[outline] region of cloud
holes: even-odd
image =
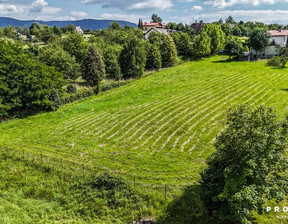
[[[115,20],[119,20],[128,21],[134,23],[138,23],[139,18],[143,19],[143,21],[149,21],[149,20],[148,16],[147,18],[140,15],[130,14],[132,15],[120,14],[114,14],[105,13],[101,14],[100,18],[97,19]]]
[[[37,13],[42,12],[46,5],[47,7],[48,3],[44,0],[35,0],[32,4],[32,5],[29,11],[33,13]]]
[[[191,10],[194,11],[199,11],[203,10],[202,6],[196,6],[198,5],[194,6],[193,6]]]
[[[170,8],[172,5],[172,0],[150,0],[146,1],[136,0],[120,0],[122,1],[116,0],[79,0],[83,3],[88,4],[93,4],[91,3],[103,5],[101,6],[104,8],[116,8],[127,11],[145,11],[158,10],[162,10]]]
[[[88,15],[86,12],[80,11],[73,11],[75,12],[71,12],[71,16],[76,17],[84,17]]]
[[[280,2],[288,2],[288,0],[207,0],[203,3],[206,5],[210,5],[217,8],[223,8],[232,7],[236,5],[248,5],[257,6],[265,4],[269,4],[270,5]]]
[[[14,14],[23,13],[24,10],[21,8],[19,8],[15,5],[0,5],[0,15],[10,15]]]
[[[288,10],[222,10],[218,11],[213,11],[202,13],[201,12],[193,14],[193,15],[186,17],[178,18],[184,23],[188,23],[188,24],[193,22],[196,20],[202,20],[205,22],[211,22],[219,20],[221,18],[228,18],[226,17],[231,16],[237,21],[243,20],[244,21],[254,21],[268,23],[281,23],[286,24],[288,20]]]

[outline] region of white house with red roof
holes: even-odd
[[[278,54],[277,50],[276,49],[277,46],[286,47],[288,43],[288,30],[271,30],[267,32],[269,32],[271,36],[270,39],[270,45],[266,48],[265,52],[258,53],[258,57],[259,56],[263,58],[270,58]],[[252,49],[252,53],[256,58],[256,54],[255,50]]]

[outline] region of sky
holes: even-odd
[[[180,22],[190,24],[195,21],[203,20],[205,22],[218,21],[221,17],[224,21],[230,15],[237,21],[254,21],[268,23],[279,23],[284,25],[288,25],[288,0],[148,0],[144,1],[138,0],[0,0],[0,17],[10,17],[18,19],[53,20],[74,20],[88,18],[100,19],[123,20],[138,23],[138,19],[149,22],[153,12],[163,19],[164,23],[173,22],[179,23]]]

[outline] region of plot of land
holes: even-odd
[[[266,66],[265,62],[226,62],[225,58],[218,56],[200,61],[186,63],[148,76],[127,85],[85,100],[64,106],[58,111],[3,123],[0,126],[0,145],[23,150],[33,151],[69,160],[82,162],[90,166],[94,166],[100,170],[107,169],[119,174],[126,178],[136,177],[139,182],[150,184],[168,184],[177,186],[191,183],[197,179],[206,159],[213,151],[213,142],[216,136],[223,128],[226,113],[229,107],[240,104],[275,106],[279,115],[284,116],[288,108],[288,70],[274,69]]]

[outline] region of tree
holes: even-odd
[[[40,48],[40,49],[38,53],[38,58],[43,62],[50,66],[54,66],[58,71],[63,72],[63,76],[65,79],[69,79],[76,80],[81,74],[81,69],[80,65],[76,62],[76,60],[74,56],[72,56],[64,50],[59,46],[55,45],[51,45],[45,48]]]
[[[54,108],[54,103],[49,99],[52,89],[59,90],[63,84],[62,81],[61,74],[54,69],[37,60],[30,54],[25,54],[23,48],[20,44],[4,40],[0,40],[0,118],[11,115],[18,115],[23,112],[27,113],[31,112],[35,113],[44,110],[50,110]]]
[[[63,38],[61,42],[62,48],[67,51],[70,55],[75,57],[77,62],[77,63],[81,64],[82,62],[88,47],[88,46],[82,35],[77,33],[74,30],[72,33],[68,33],[66,38]]]
[[[162,23],[162,18],[161,18],[157,15],[154,13],[153,13],[151,18],[153,23]]]
[[[161,54],[159,47],[155,45],[150,45],[149,49],[147,53],[147,56],[146,69],[151,69],[149,70],[155,69],[157,70],[161,68],[162,67]]]
[[[259,28],[255,28],[250,35],[249,40],[250,47],[254,49],[256,52],[256,56],[258,52],[260,52],[264,51],[269,44],[270,35],[267,31],[266,29]]]
[[[129,38],[124,46],[123,50],[121,52],[119,57],[119,61],[122,73],[124,78],[132,78],[139,77],[143,75],[146,62],[146,54],[142,40],[141,40],[134,36],[133,36]]]
[[[225,48],[224,47],[225,41],[225,34],[222,30],[220,25],[214,24],[206,24],[204,28],[204,31],[206,31],[208,36],[210,37],[211,41],[210,43],[211,51],[212,54],[219,53],[221,49]]]
[[[163,39],[162,43],[160,47],[162,60],[162,66],[165,67],[169,67],[175,65],[178,59],[177,54],[177,50],[174,42],[171,36],[167,35],[169,36],[164,36]]]
[[[143,29],[143,23],[142,19],[139,19],[138,25],[138,29],[144,30]]]
[[[162,39],[164,39],[164,34],[156,32],[151,32],[148,38],[148,40],[151,44],[156,45],[157,45],[159,48],[162,42]]]
[[[236,23],[232,16],[228,16],[228,17],[225,22],[227,23],[225,24],[235,24]]]
[[[287,144],[288,125],[287,120],[279,121],[273,108],[265,107],[252,108],[243,105],[230,110],[227,116],[226,128],[217,136],[215,146],[216,150],[206,161],[207,167],[201,174],[201,181],[202,199],[211,214],[220,220],[224,223],[240,223],[251,224],[251,215],[250,211],[254,210],[261,214],[263,211],[263,204],[269,199],[276,198],[281,201],[285,196],[285,192],[287,189],[287,178],[284,174],[286,167],[284,154]]]
[[[88,49],[88,50],[83,61],[82,70],[82,75],[83,79],[87,81],[87,83],[91,85],[92,86],[96,86],[96,88],[99,92],[99,87],[100,81],[104,78],[105,72],[105,65],[99,52],[94,45],[91,45]]]
[[[210,38],[205,30],[202,30],[198,36],[197,36],[195,41],[194,44],[194,48],[196,52],[195,53],[197,57],[201,58],[210,54],[211,52],[211,38]]]
[[[243,55],[244,51],[243,49],[243,45],[241,41],[238,37],[233,36],[229,36],[227,40],[227,42],[225,48],[225,52],[227,52],[229,56],[230,59],[231,57],[232,56],[236,56],[238,60],[238,58]]]
[[[268,65],[273,66],[285,68],[286,65],[288,61],[288,49],[287,45],[286,47],[277,46],[277,49],[276,49],[279,54],[278,56],[274,56],[273,58],[268,61]]]
[[[37,35],[40,31],[42,29],[42,25],[40,23],[36,22],[32,24],[29,28],[30,34],[33,35]]]
[[[191,41],[190,37],[187,33],[181,32],[180,33],[176,32],[171,35],[176,46],[178,54],[179,55],[187,56],[191,55]]]
[[[118,30],[122,29],[121,28],[121,27],[117,21],[113,21],[109,26],[109,29]]]

